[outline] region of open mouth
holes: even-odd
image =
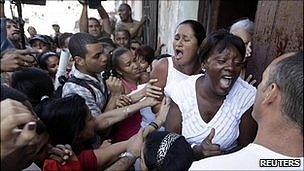
[[[230,87],[233,81],[234,77],[232,76],[224,75],[226,76],[221,77],[220,82],[222,88],[226,88],[225,89]]]
[[[183,52],[181,50],[177,49],[175,51],[176,56],[175,54],[175,58],[177,59],[181,59],[183,56]]]

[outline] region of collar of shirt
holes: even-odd
[[[72,75],[76,77],[77,78],[78,78],[86,80],[90,80],[89,81],[91,80],[98,83],[102,83],[103,81],[101,75],[102,74],[96,74],[96,78],[91,76],[87,74],[85,74],[79,71],[75,66],[75,63],[72,67],[71,71],[69,75]]]

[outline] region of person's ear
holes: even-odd
[[[76,64],[80,66],[84,66],[85,64],[85,59],[79,56],[75,56],[74,59]]]
[[[271,83],[266,90],[266,95],[263,100],[264,105],[265,104],[269,104],[273,103],[277,100],[279,100],[279,95],[280,91],[278,85],[274,83]]]

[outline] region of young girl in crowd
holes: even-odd
[[[143,45],[139,47],[135,50],[135,56],[136,56],[139,63],[139,66],[141,74],[141,79],[140,83],[142,84],[148,82],[150,79],[150,72],[152,68],[152,63],[155,58],[154,51],[154,49],[147,45]]]
[[[123,90],[122,94],[129,94],[131,91],[136,90],[140,80],[140,72],[139,65],[135,56],[133,55],[132,55],[131,51],[125,48],[117,48],[113,53],[111,62],[112,66],[112,73],[116,76],[121,79],[123,86]],[[138,111],[129,118],[121,122],[116,125],[115,126],[112,133],[113,139],[116,143],[117,142],[129,139],[130,137],[138,132],[140,128],[140,125],[142,118],[139,112]]]
[[[48,72],[51,77],[54,83],[55,78],[59,63],[59,57],[56,53],[52,52],[47,52],[43,54],[42,54],[39,59],[39,64],[42,69],[48,71]]]

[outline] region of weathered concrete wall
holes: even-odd
[[[188,19],[192,19],[197,20],[198,5],[199,1],[195,0],[189,0],[185,1],[159,1],[158,31],[158,35],[161,39],[161,42],[167,45],[163,48],[162,53],[165,53],[174,54],[173,51],[172,43],[174,38],[174,33],[177,25],[182,21]]]

